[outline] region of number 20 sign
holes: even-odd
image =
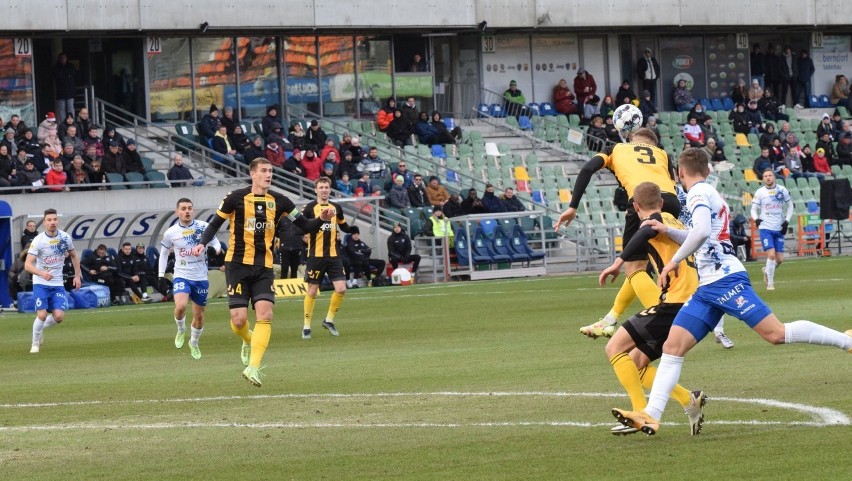
[[[30,38],[19,37],[14,39],[14,55],[17,57],[32,57],[32,43]]]

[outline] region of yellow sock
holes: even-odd
[[[304,329],[310,329],[311,327],[312,317],[316,300],[316,296],[306,295],[304,299]]]
[[[636,297],[636,295],[632,286],[626,277],[615,298],[613,305],[608,315],[617,320],[621,317]]]
[[[271,335],[271,322],[268,320],[257,320],[255,324],[251,341],[251,348],[250,367],[259,368],[264,354],[268,346]]]
[[[619,381],[625,389],[631,400],[633,411],[640,411],[644,409],[647,403],[638,369],[633,361],[627,353],[618,353],[609,360]]]
[[[252,337],[251,332],[250,334],[248,322],[245,322],[242,327],[238,328],[230,321],[230,326],[233,332],[237,335],[242,338],[245,343],[247,344],[251,343]]]
[[[340,293],[334,292],[331,296],[329,309],[327,313],[326,318],[329,322],[333,322],[336,314],[339,309],[345,295],[345,292]]]
[[[670,396],[673,398],[685,408],[690,403],[690,392],[685,388],[678,383],[673,389]],[[639,372],[643,387],[644,387],[650,390],[653,384],[653,381],[657,371],[656,367],[652,365],[648,365]]]
[[[628,281],[645,309],[659,304],[661,291],[645,270],[640,270],[635,272],[628,277]]]

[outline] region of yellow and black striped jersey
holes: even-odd
[[[642,182],[651,182],[659,186],[662,192],[675,193],[675,183],[671,176],[669,160],[666,152],[653,145],[635,142],[617,144],[607,153],[603,152],[596,154],[604,159],[604,167],[609,168],[616,177],[619,182],[626,190],[629,198],[632,198],[635,187]]]
[[[309,234],[307,257],[310,258],[337,257],[339,254],[337,236],[340,224],[346,224],[345,216],[340,205],[334,202],[330,202],[326,204],[321,204],[317,201],[312,201],[305,206],[302,212],[306,219],[315,219],[320,217],[320,213],[325,209],[333,207],[335,211],[335,215],[330,221],[323,223],[319,231]]]
[[[694,257],[690,256],[680,262],[677,276],[671,275],[667,286],[661,294],[661,301],[670,304],[678,304],[686,302],[698,287],[698,277]],[[663,268],[674,256],[680,246],[666,235],[662,234],[651,237],[647,242],[648,255],[658,274]],[[650,218],[655,219],[670,227],[682,230],[687,229],[680,221],[667,212],[663,212],[659,214],[652,214]],[[643,229],[650,229],[650,227],[643,227]]]
[[[294,203],[287,197],[279,193],[270,191],[265,194],[254,194],[249,186],[228,193],[222,201],[216,213],[221,218],[229,221],[230,238],[225,262],[236,262],[248,265],[262,265],[272,269],[273,261],[273,243],[277,224],[284,214],[293,220],[299,213]]]

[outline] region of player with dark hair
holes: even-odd
[[[333,208],[319,211],[318,219],[305,219],[288,197],[270,190],[273,173],[272,164],[264,158],[257,158],[249,164],[251,186],[235,190],[225,195],[213,219],[203,233],[199,242],[192,250],[192,255],[197,256],[202,254],[225,221],[229,221],[230,228],[229,247],[226,257],[226,278],[229,303],[231,326],[234,333],[244,340],[241,355],[245,368],[242,375],[255,386],[262,386],[259,369],[271,335],[271,324],[275,296],[273,290],[274,275],[272,270],[274,254],[273,242],[278,222],[284,215],[305,232],[315,232],[334,216]],[[256,318],[254,330],[250,331],[247,319],[249,303],[254,307]]]

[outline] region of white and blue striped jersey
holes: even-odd
[[[792,209],[791,196],[788,190],[782,185],[776,184],[773,188],[769,189],[765,185],[759,188],[755,193],[752,200],[751,215],[753,219],[761,219],[760,229],[776,231],[781,231],[782,223],[788,219],[784,208],[788,206],[788,209]]]
[[[34,238],[29,247],[28,254],[36,257],[36,267],[41,270],[51,273],[52,279],[48,281],[40,276],[33,275],[33,285],[59,286],[63,286],[63,270],[66,254],[74,249],[73,241],[70,235],[58,229],[56,235],[52,237],[45,232],[40,233]]]
[[[709,284],[735,272],[745,271],[744,267],[737,257],[731,242],[729,230],[730,210],[727,204],[717,191],[710,185],[704,182],[699,182],[692,186],[687,193],[687,208],[691,216],[699,209],[709,208],[711,215],[711,231],[709,237],[694,255],[699,277],[699,285],[701,286]]]
[[[159,276],[163,276],[167,263],[168,249],[173,249],[175,257],[174,277],[189,280],[200,281],[208,279],[208,271],[206,250],[198,256],[192,255],[192,248],[199,244],[202,234],[208,225],[206,221],[193,220],[187,227],[178,222],[164,232],[161,244],[161,252],[159,266]],[[218,240],[215,236],[209,244],[218,251],[222,248]]]

